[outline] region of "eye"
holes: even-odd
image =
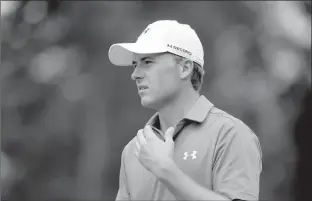
[[[136,68],[137,66],[136,62],[135,64],[134,62],[132,65],[133,68]]]
[[[153,62],[149,60],[145,60],[144,63],[148,65],[149,64]]]

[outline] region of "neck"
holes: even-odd
[[[192,89],[189,89],[189,90],[182,92],[174,99],[168,104],[164,107],[158,110],[159,114],[159,119],[161,127],[161,129],[164,133],[169,127],[175,127],[178,122],[183,119],[188,112],[195,103],[199,97],[199,93]]]

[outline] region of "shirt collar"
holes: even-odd
[[[204,95],[201,95],[193,106],[187,114],[183,119],[187,119],[198,123],[202,123],[205,119],[207,116],[209,112],[214,106]],[[150,125],[156,128],[160,128],[159,115],[159,113],[157,112],[150,118],[146,124],[149,125]]]

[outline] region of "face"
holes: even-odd
[[[180,88],[181,79],[180,78],[180,68],[173,55],[167,53],[162,54],[153,54],[135,55],[133,63],[134,70],[131,76],[132,79],[136,81],[136,84],[138,88],[138,92],[141,99],[141,104],[145,107],[154,109],[158,109],[162,107],[175,98],[179,92]]]

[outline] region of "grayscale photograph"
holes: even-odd
[[[39,1],[21,0],[17,1],[1,1],[1,61],[0,65],[1,107],[1,201],[176,201],[249,201],[268,200],[303,201],[311,199],[312,163],[311,25],[311,1],[87,1],[43,0]]]

